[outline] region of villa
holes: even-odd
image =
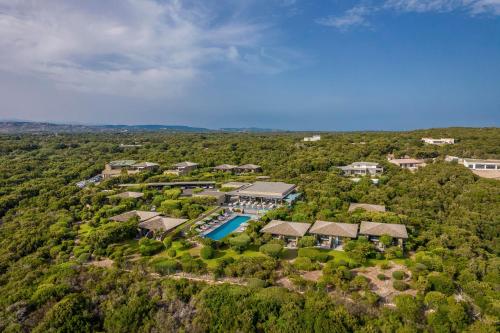
[[[117,222],[126,222],[130,220],[130,219],[137,218],[139,222],[143,222],[152,218],[156,217],[160,215],[160,213],[147,211],[134,210],[132,211],[126,212],[109,218],[109,220]]]
[[[408,169],[412,171],[416,170],[417,169],[426,165],[425,161],[424,160],[408,158],[402,158],[400,159],[388,159],[389,162],[398,166],[404,169]]]
[[[248,201],[252,202],[254,201],[262,203],[270,203],[279,204],[285,201],[294,194],[296,188],[296,184],[289,184],[281,182],[263,182],[259,181],[227,193],[230,197],[231,201]]]
[[[186,219],[172,218],[169,217],[157,216],[139,223],[139,227],[141,236],[149,237],[150,238],[154,237],[157,239],[162,239],[164,235],[173,229],[189,220]]]
[[[112,161],[105,165],[102,175],[103,179],[107,179],[115,177],[119,177],[123,172],[127,174],[134,174],[143,171],[156,169],[159,165],[157,163],[147,162],[136,163],[136,161],[132,160],[118,160],[116,161]]]
[[[314,135],[310,137],[304,137],[303,141],[306,142],[314,142],[319,141],[321,140],[321,136],[319,135]]]
[[[441,138],[437,139],[431,138],[423,138],[421,139],[424,143],[429,144],[438,145],[453,144],[455,143],[455,139],[453,138]]]
[[[464,158],[460,158],[453,156],[446,156],[445,160],[449,162],[456,162],[463,165],[471,170],[475,174],[481,177],[485,178],[496,179],[500,179],[500,160],[494,159],[480,159]]]
[[[309,223],[293,222],[284,221],[278,220],[273,220],[261,229],[261,233],[271,234],[275,238],[284,240],[288,247],[292,248],[296,248],[299,240],[302,237],[306,234],[311,225]]]
[[[215,167],[214,166],[214,171],[227,172],[233,172],[237,170],[238,166],[229,164],[221,164],[223,165],[219,165]]]
[[[144,196],[144,193],[140,192],[137,192],[127,191],[125,192],[124,192],[110,196],[110,197],[114,198],[129,199],[136,199]]]
[[[380,205],[363,203],[350,203],[349,207],[348,212],[353,212],[359,209],[369,212],[384,212],[386,211],[386,207],[384,205]]]
[[[379,163],[371,162],[356,162],[349,165],[339,167],[345,175],[349,176],[362,175],[362,176],[367,175],[378,175],[383,173],[383,167],[380,166]]]
[[[341,223],[335,222],[320,221],[316,221],[312,226],[309,231],[309,233],[316,236],[318,240],[318,246],[326,248],[336,248],[342,245],[345,240],[353,239],[357,238],[358,230],[358,224]]]
[[[394,244],[402,248],[405,241],[408,237],[407,231],[405,225],[399,224],[382,223],[370,222],[362,221],[360,225],[359,236],[365,236],[369,240],[375,244],[379,250],[384,250],[385,246],[380,242],[380,237],[386,235],[392,237]]]
[[[164,171],[164,175],[165,174],[184,175],[188,173],[193,171],[198,168],[199,164],[193,162],[185,161],[173,165],[173,169]]]
[[[262,172],[262,168],[258,165],[252,164],[246,164],[237,167],[237,171],[241,173],[253,173]]]

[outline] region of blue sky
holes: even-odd
[[[225,127],[258,127],[303,130],[405,129],[452,126],[500,126],[500,0],[397,0],[361,1],[266,0],[216,1],[92,0],[81,2],[58,0],[36,1],[0,0],[0,119],[19,119],[61,122],[129,124],[181,124],[214,128]]]

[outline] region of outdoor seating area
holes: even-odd
[[[230,211],[225,211],[221,213],[223,214],[218,213],[214,213],[207,217],[199,221],[194,224],[194,229],[196,232],[205,234],[210,232],[214,230],[229,220],[230,220],[233,215]]]
[[[280,206],[279,204],[273,202],[267,201],[262,201],[262,202],[254,200],[239,200],[234,202],[230,202],[228,205],[229,208],[252,209],[259,210],[268,210],[276,208]]]

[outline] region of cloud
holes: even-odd
[[[358,6],[350,9],[346,11],[343,15],[337,16],[333,16],[333,15],[322,18],[317,19],[316,23],[326,26],[334,27],[342,31],[345,31],[352,27],[357,26],[370,26],[365,16],[370,15],[371,11],[368,7],[362,6]]]
[[[357,26],[363,26],[367,27],[371,26],[370,22],[366,18],[376,12],[386,11],[411,13],[409,12],[419,13],[434,12],[443,13],[457,11],[464,12],[472,16],[485,15],[500,15],[500,0],[386,0],[384,3],[378,6],[358,5],[346,11],[342,15],[334,16],[333,15],[317,19],[315,22],[319,24],[336,28],[342,31],[346,31],[350,28]]]
[[[162,97],[176,96],[208,72],[211,65],[221,63],[239,66],[245,62],[245,53],[252,55],[252,62],[245,67],[259,66],[261,61],[268,63],[259,53],[270,25],[259,23],[250,23],[241,18],[237,20],[230,15],[221,16],[216,7],[212,8],[204,2],[197,2],[170,0],[159,2],[152,0],[96,0],[76,1],[54,0],[39,1],[19,0],[0,0],[0,70],[31,75],[48,79],[60,87],[73,90],[125,96]]]

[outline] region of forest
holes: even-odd
[[[0,332],[382,332],[498,332],[500,316],[500,180],[481,178],[460,164],[444,161],[445,156],[500,159],[500,128],[445,128],[402,132],[353,132],[321,133],[321,142],[303,142],[303,137],[312,133],[174,133],[164,132],[0,134]],[[219,188],[228,181],[253,182],[263,174],[271,180],[296,184],[302,195],[296,203],[269,211],[258,221],[251,221],[244,233],[231,235],[219,241],[194,236],[189,228],[177,228],[161,240],[137,237],[137,219],[121,222],[111,221],[110,217],[131,210],[156,210],[168,216],[188,219],[187,225],[218,209],[213,199],[202,197],[183,197],[180,190],[145,188],[142,183],[184,180],[214,180]],[[313,223],[317,220],[357,223],[363,221],[406,224],[409,236],[403,250],[391,246],[382,254],[364,239],[350,241],[343,251],[321,251],[313,247],[308,236],[301,239],[298,250],[289,251],[281,244],[258,231],[272,219]],[[75,183],[99,174],[109,161],[126,159],[159,163],[160,169],[112,178],[81,189]],[[385,169],[376,185],[366,176],[355,182],[343,175],[337,167],[357,161],[379,162]],[[260,164],[263,173],[237,175],[212,171],[217,164]],[[424,159],[428,165],[412,173],[387,162],[387,154]],[[183,161],[199,162],[198,170],[185,175],[163,174],[174,164]],[[134,189],[145,194],[139,199],[113,198],[122,183],[140,184]],[[388,212],[347,212],[351,202],[385,205]],[[453,137],[457,143],[443,146],[423,144],[421,137]],[[389,297],[382,296],[372,286],[386,283],[394,293]],[[320,277],[311,279],[312,272]]]

